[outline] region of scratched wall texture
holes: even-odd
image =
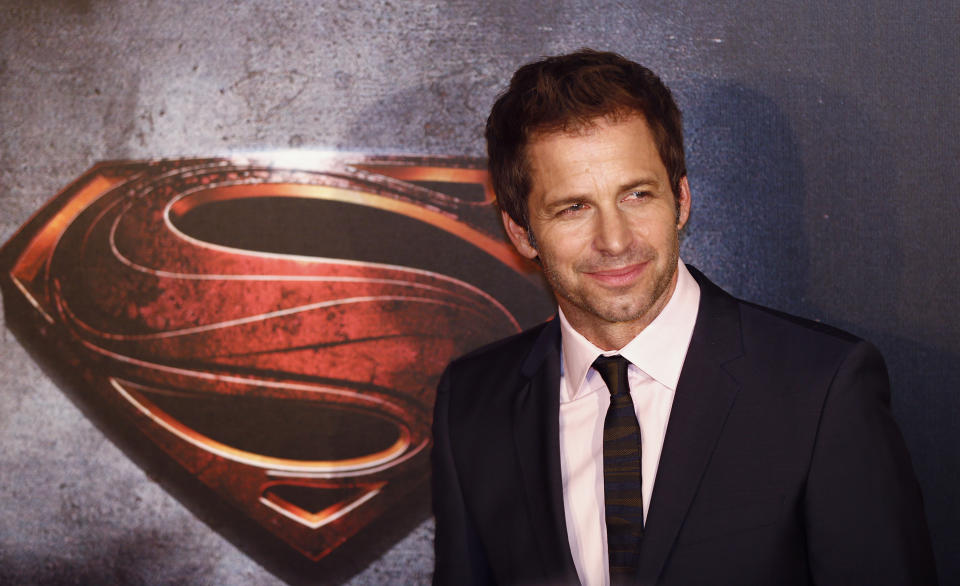
[[[832,323],[874,340],[888,359],[894,385],[894,404],[923,486],[943,583],[960,583],[960,499],[955,498],[960,454],[960,282],[958,278],[960,161],[960,35],[960,6],[955,1],[789,2],[778,1],[641,3],[570,0],[564,2],[372,1],[306,3],[284,0],[190,2],[83,0],[1,0],[0,5],[0,242],[7,240],[45,201],[98,160],[214,155],[282,148],[482,156],[481,125],[495,94],[518,65],[537,56],[588,46],[616,50],[653,67],[674,88],[686,116],[694,214],[682,255],[734,293],[787,311]],[[201,520],[124,455],[31,360],[12,333],[0,325],[0,582],[267,584],[282,581]],[[374,561],[330,580],[362,584],[427,582],[431,571],[432,524],[427,520]]]

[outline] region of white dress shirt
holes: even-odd
[[[699,306],[700,288],[681,261],[676,286],[673,294],[661,312],[646,328],[619,351],[603,352],[572,328],[561,310],[562,358],[560,388],[560,446],[565,520],[572,554],[581,583],[587,586],[607,586],[609,581],[604,504],[603,449],[603,425],[611,397],[600,375],[590,366],[598,356],[620,354],[630,361],[628,376],[631,396],[642,432],[642,492],[645,519],[649,508],[664,438],[677,384],[691,338]]]

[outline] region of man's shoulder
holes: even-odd
[[[751,377],[762,380],[764,372],[771,377],[783,377],[784,373],[805,380],[811,376],[828,376],[850,358],[862,355],[879,364],[884,364],[879,352],[872,344],[849,332],[821,322],[801,317],[735,297],[724,291],[696,270],[691,269],[701,288],[701,305],[694,336],[700,349],[705,349],[713,355],[730,358],[739,357],[737,368],[744,375],[749,372]]]
[[[756,303],[738,298],[728,293],[713,283],[695,268],[688,266],[701,288],[701,310],[722,314],[728,314],[730,309],[735,307],[742,336],[748,339],[760,340],[775,347],[799,344],[826,344],[832,346],[847,347],[864,341],[861,338],[842,329],[814,320],[791,314]]]
[[[546,329],[556,325],[551,319],[516,334],[494,341],[469,352],[453,360],[449,368],[457,370],[479,368],[485,369],[500,366],[510,365],[517,369],[521,367],[534,345]]]
[[[886,367],[880,351],[872,344],[849,332],[822,322],[804,318],[731,296],[710,283],[707,288],[706,315],[700,315],[690,350],[698,354],[693,364],[702,365],[705,358],[722,362],[724,370],[738,381],[745,396],[784,399],[771,405],[796,405],[822,406],[833,389],[859,388],[850,381],[875,380],[877,393],[858,393],[860,399],[867,401],[887,396]]]
[[[760,372],[777,373],[790,372],[799,382],[813,376],[829,376],[852,357],[862,355],[882,366],[883,360],[878,349],[870,343],[849,332],[821,322],[800,317],[754,303],[740,301],[741,341],[745,356],[752,358],[751,362]]]
[[[738,300],[741,308],[741,319],[745,328],[769,332],[773,335],[789,332],[793,335],[820,341],[833,341],[841,345],[849,345],[863,341],[858,336],[837,327],[818,321],[798,316],[748,301]]]
[[[543,335],[549,337],[552,322],[546,322],[514,335],[488,344],[456,359],[449,364],[438,387],[438,393],[446,395],[451,416],[463,419],[477,416],[482,413],[495,414],[512,405],[515,394],[529,376],[524,369],[533,359],[533,353],[545,343],[549,343],[547,339],[540,340]]]

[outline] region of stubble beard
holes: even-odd
[[[632,288],[621,296],[613,296],[609,291],[605,295],[598,293],[591,295],[585,286],[578,287],[575,282],[571,282],[545,258],[541,255],[540,261],[546,279],[558,301],[564,300],[586,314],[611,324],[643,320],[648,324],[656,315],[647,315],[654,311],[658,315],[667,302],[664,295],[671,285],[679,259],[679,242],[676,238],[669,250],[665,265],[657,265],[658,256],[655,249],[630,253],[607,263],[610,267],[641,262],[649,262],[647,269],[657,271],[648,286],[640,285],[640,289]],[[583,269],[575,269],[582,279],[590,279],[582,274]],[[601,270],[600,266],[591,266],[591,270]]]

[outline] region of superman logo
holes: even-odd
[[[309,560],[319,561],[393,509],[426,499],[431,412],[436,381],[450,358],[545,318],[551,309],[533,269],[504,243],[490,206],[492,196],[486,174],[476,160],[457,158],[374,157],[348,154],[300,154],[296,159],[273,157],[100,163],[46,204],[0,251],[0,282],[8,321],[29,347],[42,349],[70,389],[134,431],[129,441],[150,444],[225,502]]]

